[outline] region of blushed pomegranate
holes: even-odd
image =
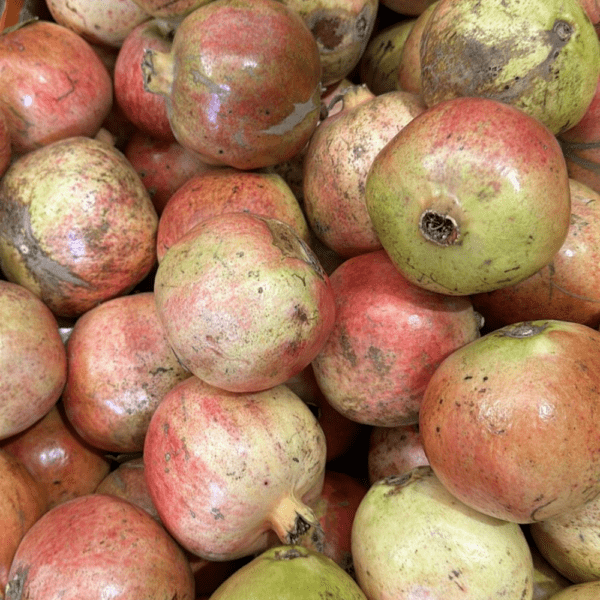
[[[322,550],[322,529],[310,505],[322,491],[325,466],[325,437],[308,406],[284,385],[255,393],[232,393],[211,386],[192,376],[169,391],[153,415],[146,437],[143,456],[148,489],[162,523],[181,545],[192,553],[208,560],[231,560],[265,550],[277,539],[282,543],[300,543]]]

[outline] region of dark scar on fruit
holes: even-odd
[[[90,284],[72,273],[68,268],[52,259],[40,248],[31,228],[31,218],[27,207],[15,202],[5,193],[0,198],[0,220],[1,224],[0,236],[17,251],[29,271],[34,274],[37,283],[44,289],[51,289],[59,287],[65,283],[78,287],[91,288]]]
[[[297,236],[292,227],[276,219],[258,217],[266,224],[270,231],[273,239],[273,244],[280,250],[284,257],[296,258],[306,263],[317,275],[320,279],[325,280],[325,271],[311,249],[302,239]]]

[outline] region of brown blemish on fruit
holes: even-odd
[[[316,256],[310,248],[296,233],[291,226],[276,219],[257,217],[261,219],[269,229],[273,239],[273,243],[281,252],[284,257],[289,258],[295,258],[303,261],[315,272],[317,276],[324,280],[326,275]]]
[[[91,288],[90,284],[84,280],[78,277],[63,265],[50,258],[40,247],[33,233],[31,226],[31,218],[28,208],[20,203],[13,200],[10,194],[4,193],[0,205],[0,219],[3,224],[0,236],[17,251],[29,274],[34,277],[41,289],[43,297],[50,297],[54,295],[53,290],[60,290],[64,284],[78,287]]]
[[[455,36],[452,40],[452,55],[464,57],[464,63],[470,66],[466,69],[444,69],[439,66],[447,63],[446,55],[448,48],[446,42],[438,45],[434,39],[429,44],[431,54],[423,67],[423,77],[430,80],[429,88],[442,90],[448,88],[460,90],[460,96],[486,96],[510,104],[515,102],[518,98],[527,94],[529,88],[533,88],[538,79],[550,80],[558,74],[553,67],[562,50],[573,34],[573,26],[564,20],[556,20],[551,29],[539,32],[537,40],[527,47],[547,47],[548,52],[545,58],[527,72],[516,76],[499,86],[497,81],[511,61],[521,59],[512,39],[489,45],[473,36]],[[525,58],[529,53],[529,49],[520,52]]]

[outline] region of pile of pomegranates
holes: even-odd
[[[595,0],[419,0],[7,0],[0,28],[0,600],[318,600],[491,600],[597,600],[600,586],[600,341],[600,4]]]

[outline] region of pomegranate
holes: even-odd
[[[115,468],[110,471],[98,484],[94,491],[100,494],[108,494],[120,497],[138,506],[143,509],[158,522],[162,524],[150,496],[145,476],[143,457],[139,456],[140,457],[128,459],[122,462]]]
[[[597,329],[600,325],[600,261],[596,251],[600,246],[600,194],[577,180],[570,179],[571,221],[566,240],[551,262],[535,274],[515,285],[472,296],[474,308],[482,314],[489,329],[495,329],[514,322],[541,319],[555,319],[578,322]]]
[[[330,279],[336,303],[336,315],[333,329],[312,363],[318,385],[332,407],[348,418],[363,424],[390,427],[416,423],[423,394],[430,377],[441,361],[454,350],[478,337],[480,321],[468,298],[446,296],[425,290],[411,283],[400,274],[384,251],[380,250],[348,259],[333,272]]]
[[[142,452],[146,431],[154,411],[170,388],[191,375],[178,361],[170,346],[158,317],[153,292],[143,292],[112,299],[89,310],[76,321],[67,345],[68,373],[63,399],[66,415],[83,439],[96,448],[117,453]]]
[[[21,154],[60,139],[75,136],[95,136],[111,109],[113,94],[112,80],[106,68],[89,43],[72,30],[56,23],[40,20],[33,20],[25,23],[15,29],[5,30],[0,36],[0,105],[8,121],[13,151]]]
[[[369,441],[368,460],[368,470],[369,482],[372,484],[388,476],[401,475],[415,467],[428,465],[429,463],[424,451],[420,432],[417,424],[394,427],[376,427],[372,428]]]
[[[468,505],[496,518],[523,523],[541,521],[577,508],[600,493],[599,423],[595,416],[600,406],[600,332],[589,327],[564,321],[543,320],[514,324],[495,330],[455,351],[437,368],[429,382],[421,405],[420,426],[424,449],[434,472],[451,493]]]
[[[600,536],[600,495],[578,508],[558,515],[540,522],[532,523],[529,529],[536,546],[544,558],[560,573],[573,583],[582,583],[588,581],[600,580],[600,544],[597,540]]]
[[[312,507],[324,532],[324,545],[322,552],[334,561],[348,572],[352,572],[351,537],[352,524],[359,505],[368,490],[367,486],[351,475],[326,469],[324,479],[323,488],[319,497]]]
[[[151,17],[133,0],[105,0],[101,3],[90,0],[46,0],[49,11],[56,22],[76,32],[90,43],[119,48],[131,30],[140,23],[147,20]]]
[[[534,571],[533,596],[532,600],[551,600],[553,595],[573,584],[552,567],[541,554],[533,541],[529,536],[528,540],[533,559]]]
[[[47,508],[46,497],[42,489],[19,459],[0,447],[0,522],[2,529],[2,544],[0,544],[0,597],[4,598],[3,592],[8,582],[9,570],[16,550],[26,532],[43,514]]]
[[[599,172],[600,154],[599,144],[600,138],[600,80],[599,78],[592,101],[582,119],[574,126],[560,134],[559,138],[567,163],[568,170],[571,177],[583,183],[600,193],[600,176]]]
[[[311,138],[304,159],[303,195],[306,214],[313,231],[324,243],[342,257],[348,257],[380,249],[381,245],[368,213],[365,198],[365,183],[369,169],[376,155],[401,129],[426,108],[416,95],[401,91],[396,91],[376,96],[364,85],[347,88],[338,100],[342,106],[342,110],[322,121]]]
[[[123,150],[126,157],[138,174],[142,182],[148,191],[158,216],[160,217],[169,199],[184,183],[196,175],[214,168],[204,163],[193,153],[189,151],[175,141],[167,141],[154,138],[136,129],[128,139]]]
[[[147,49],[169,53],[172,43],[173,32],[172,28],[165,27],[163,22],[156,19],[150,19],[142,22],[132,29],[128,34],[120,47],[114,67],[114,91],[115,101],[129,121],[133,123],[138,129],[158,139],[171,142],[175,140],[170,124],[164,97],[150,92],[144,88],[142,70],[142,60]]]
[[[11,139],[7,119],[1,109],[0,111],[0,178],[5,172],[10,164],[12,156]]]
[[[373,31],[377,14],[378,0],[287,0],[281,1],[301,16],[317,42],[321,59],[322,74],[321,81],[324,86],[330,86],[351,75],[364,52]]]
[[[281,175],[274,173],[241,171],[237,169],[224,167],[209,170],[191,177],[173,193],[160,218],[157,235],[157,257],[160,262],[170,246],[196,225],[209,217],[228,212],[249,212],[280,220],[290,225],[305,242],[310,242],[309,228],[301,208],[290,188]]]
[[[322,550],[323,533],[318,520],[310,506],[322,491],[325,466],[325,437],[317,421],[305,403],[284,385],[260,392],[241,394],[214,388],[194,376],[177,385],[168,392],[153,415],[147,433],[143,455],[147,482],[152,500],[165,527],[189,552],[208,560],[232,560],[265,550],[277,538],[283,543],[300,543]]]
[[[386,27],[373,35],[370,39],[361,58],[359,65],[359,78],[373,93],[377,95],[399,89],[397,73],[405,42],[417,18],[402,20]]]
[[[2,382],[0,386],[0,441],[23,431],[43,417],[58,400],[65,386],[67,371],[67,357],[56,319],[46,305],[36,296],[24,287],[0,279],[0,364],[2,368]]]
[[[421,95],[422,90],[421,81],[421,60],[420,56],[423,33],[434,10],[437,5],[437,1],[434,1],[418,16],[405,41],[399,60],[397,69],[395,73],[397,88]]]
[[[417,285],[443,294],[464,295],[489,291],[517,283],[532,275],[550,262],[565,240],[570,222],[570,200],[569,179],[564,157],[555,136],[541,122],[512,106],[484,98],[463,97],[439,103],[417,116],[394,137],[374,159],[366,181],[366,201],[370,216],[381,243],[400,272]]]
[[[568,586],[568,587],[558,592],[550,598],[552,600],[596,600],[600,591],[600,581],[592,581]]]
[[[60,400],[37,422],[26,430],[1,442],[0,447],[18,458],[33,476],[38,484],[45,492],[47,499],[47,507],[51,508],[73,498],[94,492],[101,481],[109,474],[110,462],[100,451],[86,443],[73,429],[64,413],[64,408]]]
[[[308,404],[316,415],[319,423],[325,435],[327,452],[326,457],[328,463],[343,456],[354,444],[362,432],[362,425],[347,418],[330,405],[319,388],[311,363],[300,372],[285,382],[288,387]]]
[[[162,523],[150,496],[145,476],[144,462],[142,456],[124,461],[104,478],[96,488],[96,493],[116,495],[142,508],[152,516],[157,522]],[[239,561],[209,561],[196,556],[189,552],[183,550],[190,565],[195,581],[196,596],[202,593],[210,594],[230,575],[240,566]]]
[[[227,165],[242,169],[252,169],[272,165],[290,158],[302,149],[312,134],[319,120],[321,64],[317,43],[300,15],[276,0],[215,0],[195,10],[184,19],[176,29],[171,52],[146,51],[142,69],[147,90],[165,95],[170,123],[176,138],[183,146],[198,153],[205,162]]]
[[[600,43],[594,27],[579,0],[540,0],[524,4],[518,0],[480,5],[478,0],[439,0],[423,32],[420,53],[422,94],[427,105],[431,106],[441,101],[462,96],[484,97],[512,105],[545,124],[556,135],[575,125],[584,115],[593,97],[600,72]]]
[[[327,598],[327,600],[367,600],[366,596],[350,575],[326,555],[297,545],[287,545],[270,548],[239,569],[230,577],[210,596],[210,600],[240,600],[248,598],[249,589],[258,598],[276,598],[280,600],[312,600],[316,598]]]
[[[142,598],[176,598],[180,600],[194,600],[194,581],[190,567],[182,551],[164,529],[142,509],[118,497],[100,494],[88,494],[61,504],[46,512],[26,533],[18,547],[10,570],[5,600],[20,600],[26,598],[33,600],[95,600],[99,598],[118,598],[124,600],[138,600]]]
[[[155,17],[176,23],[186,15],[203,5],[214,0],[134,0],[144,11]]]
[[[329,280],[313,253],[290,226],[280,221],[248,213],[239,212],[220,214],[202,221],[171,246],[159,264],[155,277],[154,288],[158,314],[170,343],[180,362],[193,374],[213,385],[231,391],[259,391],[284,382],[307,366],[316,356],[332,329],[335,316],[335,301]]]
[[[484,600],[499,598],[518,600],[532,597],[533,567],[531,552],[523,532],[518,525],[479,513],[451,495],[428,466],[421,466],[399,476],[391,476],[373,484],[358,507],[352,528],[352,552],[357,582],[370,600],[429,598]]]
[[[79,136],[58,141],[23,155],[13,163],[0,182],[0,264],[6,278],[22,285],[37,294],[57,316],[76,317],[103,301],[129,292],[148,274],[156,261],[156,234],[158,218],[147,191],[134,169],[121,153],[113,147],[97,140]]]

